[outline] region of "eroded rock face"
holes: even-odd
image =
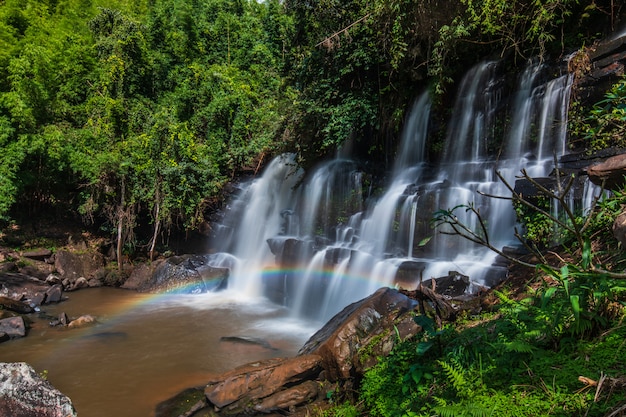
[[[413,320],[413,311],[417,305],[417,302],[391,288],[381,288],[371,296],[347,307],[330,320],[327,324],[307,341],[300,351],[300,355],[315,354],[320,355],[323,359],[328,379],[332,381],[349,378],[361,374],[375,363],[377,357],[389,355],[398,338],[403,340],[416,334],[421,329]]]
[[[604,185],[605,189],[616,190],[621,190],[624,186],[624,177],[626,174],[626,153],[609,158],[605,161],[587,168],[587,173],[591,182],[597,185]]]
[[[223,410],[227,414],[235,414],[251,412],[256,406],[266,409],[275,407],[284,402],[295,404],[300,397],[303,403],[310,395],[310,390],[305,389],[297,392],[283,393],[284,396],[274,397],[289,387],[294,387],[305,381],[315,379],[322,369],[322,358],[317,355],[302,355],[294,358],[279,358],[248,364],[217,376],[209,381],[205,389],[205,394],[210,403]],[[273,396],[273,400],[268,399]]]
[[[0,416],[21,417],[73,417],[77,415],[70,399],[52,386],[49,382],[36,373],[32,367],[25,363],[0,363]]]

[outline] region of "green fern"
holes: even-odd
[[[469,383],[465,375],[465,372],[459,364],[454,361],[452,364],[444,361],[438,361],[438,363],[443,369],[449,381],[450,381],[457,392],[461,397],[465,397],[469,390]]]
[[[536,350],[536,347],[532,345],[532,344],[522,340],[514,340],[509,342],[503,343],[503,346],[506,351],[518,353],[531,353]]]
[[[463,402],[463,403],[441,406],[437,406],[432,409],[438,415],[442,417],[487,417],[491,414],[489,410],[479,405],[472,402]]]

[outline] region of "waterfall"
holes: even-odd
[[[402,284],[417,285],[419,279],[443,276],[453,271],[469,276],[473,286],[488,286],[502,278],[506,270],[494,265],[496,254],[459,237],[440,234],[430,228],[430,220],[435,211],[469,203],[479,208],[493,244],[501,247],[514,241],[515,215],[510,201],[490,198],[484,195],[507,195],[509,189],[496,177],[496,170],[512,185],[522,167],[544,177],[552,169],[553,155],[565,152],[567,110],[571,77],[564,76],[544,82],[545,74],[541,66],[531,63],[521,76],[509,116],[510,124],[504,140],[498,136],[498,117],[507,106],[502,92],[504,85],[497,62],[485,62],[470,70],[460,85],[443,147],[442,163],[434,166],[426,163],[425,144],[428,139],[431,102],[428,92],[419,96],[408,113],[391,175],[382,193],[370,194],[369,179],[358,163],[345,155],[325,162],[306,175],[296,165],[293,156],[280,156],[266,168],[262,176],[244,185],[220,228],[225,231],[213,242],[218,252],[211,256],[212,264],[230,269],[229,287],[248,295],[265,295],[289,308],[294,316],[326,321],[348,304],[367,296],[380,287],[397,285],[400,271],[405,271]],[[461,220],[477,229],[476,217],[469,216]],[[497,143],[503,143],[499,159],[495,158]]]

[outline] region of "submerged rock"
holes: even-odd
[[[44,378],[37,374],[31,366],[25,363],[0,363],[0,416],[23,417],[76,417],[77,414],[70,399],[55,388]]]

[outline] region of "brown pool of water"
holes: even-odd
[[[283,309],[257,300],[243,301],[216,294],[190,296],[158,296],[111,288],[94,288],[69,293],[66,301],[41,308],[46,315],[56,317],[63,311],[71,318],[89,314],[97,317],[97,324],[86,328],[72,329],[49,326],[50,319],[42,314],[31,314],[31,328],[27,337],[13,340],[0,344],[0,362],[28,362],[38,373],[45,373],[52,385],[71,398],[79,417],[130,417],[153,416],[156,405],[188,387],[203,386],[210,375],[224,371],[249,362],[268,358],[293,356],[315,329],[289,319]],[[263,346],[220,341],[223,336],[249,337],[262,339],[271,345],[271,349]]]

